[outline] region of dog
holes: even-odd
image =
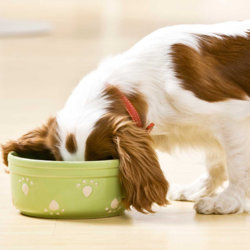
[[[206,25],[180,25],[162,28],[148,35],[124,53],[105,59],[97,68],[82,79],[65,104],[64,108],[42,126],[27,133],[17,140],[7,142],[2,147],[4,163],[8,165],[7,155],[11,151],[16,151],[20,156],[38,159],[79,161],[84,160],[90,161],[97,160],[120,159],[120,177],[125,193],[124,205],[128,210],[132,207],[141,212],[152,212],[152,203],[162,206],[168,204],[167,195],[169,185],[163,174],[154,149],[169,152],[177,147],[188,147],[201,148],[205,151],[207,172],[192,184],[184,187],[170,188],[172,200],[187,200],[195,201],[194,209],[200,214],[228,214],[245,212],[246,200],[249,194],[250,148],[250,20]],[[227,179],[230,183],[220,194],[214,193]]]

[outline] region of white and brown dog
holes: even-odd
[[[143,39],[126,52],[108,59],[101,63],[98,68],[86,76],[74,90],[63,109],[43,126],[24,135],[16,141],[11,141],[2,146],[4,162],[7,166],[7,154],[14,150],[22,156],[43,159],[79,161],[80,160],[99,160],[120,158],[120,176],[126,194],[125,205],[128,209],[132,206],[139,211],[150,211],[153,203],[161,205],[167,204],[166,196],[169,184],[165,179],[157,159],[155,148],[168,152],[175,147],[201,147],[205,150],[207,173],[190,186],[172,190],[172,198],[178,200],[196,200],[195,207],[197,212],[207,214],[226,214],[244,211],[246,200],[250,190],[250,53],[250,20],[239,22],[229,22],[211,25],[181,25],[159,29]],[[228,178],[229,186],[218,195],[211,195]]]

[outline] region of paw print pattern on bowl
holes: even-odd
[[[116,198],[112,200],[110,204],[110,207],[106,207],[105,209],[107,213],[114,213],[120,210],[121,210],[122,206],[120,200],[119,202],[117,198]]]
[[[45,213],[49,213],[51,215],[59,215],[64,212],[64,209],[60,209],[60,206],[56,200],[52,200],[49,205],[49,207],[44,209],[44,210]]]
[[[18,181],[21,185],[21,189],[25,196],[27,196],[29,192],[30,188],[30,186],[34,184],[33,181],[31,181],[28,177],[26,178],[23,177],[18,180]]]
[[[82,191],[83,195],[87,198],[92,194],[94,187],[95,189],[98,185],[98,182],[96,182],[93,180],[88,181],[86,180],[82,180],[82,183],[77,183],[76,186],[77,188],[81,188],[82,186]]]

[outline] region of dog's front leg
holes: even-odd
[[[187,201],[196,201],[203,197],[211,196],[216,190],[227,178],[225,168],[225,156],[224,151],[221,146],[217,139],[214,137],[212,133],[205,130],[200,132],[190,133],[193,131],[197,131],[197,129],[191,129],[185,130],[180,131],[185,131],[184,134],[179,134],[178,138],[173,137],[168,137],[163,135],[154,137],[155,142],[157,147],[161,150],[167,152],[171,152],[171,150],[177,147],[195,147],[203,149],[205,153],[206,162],[205,163],[207,171],[203,175],[198,178],[192,183],[188,185],[181,185],[173,183],[170,184],[169,198],[172,200]]]
[[[250,165],[249,167],[250,161],[249,151],[250,145],[250,121],[234,122],[229,121],[229,122],[224,123],[228,125],[222,129],[222,144],[226,153],[229,184],[227,188],[223,192],[218,195],[214,197],[206,197],[201,199],[195,204],[195,208],[198,213],[209,214],[221,214],[240,213],[245,210],[245,204],[246,200],[247,192],[249,188],[250,178],[249,180]]]
[[[205,160],[206,172],[192,183],[188,185],[180,185],[174,184],[170,185],[169,197],[171,200],[186,201],[196,201],[204,197],[213,195],[217,188],[222,185],[225,180],[227,179],[226,175],[225,168],[224,154],[220,146],[216,140],[207,139],[206,143],[201,143],[200,146],[205,152]]]

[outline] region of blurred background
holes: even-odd
[[[101,59],[111,54],[119,53],[129,48],[141,38],[158,28],[170,25],[189,23],[213,23],[230,20],[241,20],[250,18],[250,0],[245,0],[0,0],[0,144],[7,140],[16,138],[39,125],[62,108],[71,91],[85,74],[95,68]],[[188,202],[174,202],[154,215],[144,215],[132,212],[124,217],[107,220],[72,221],[48,220],[31,219],[20,215],[12,205],[11,199],[9,175],[5,174],[0,166],[0,248],[6,250],[9,245],[17,249],[58,249],[67,246],[71,249],[83,249],[86,245],[93,249],[99,249],[106,244],[107,249],[171,249],[224,249],[249,249],[249,217],[244,215],[228,216],[208,216],[196,215],[192,208],[193,204]],[[172,156],[160,153],[160,161],[166,172],[167,178],[172,182],[185,184],[190,182],[204,170],[204,158],[201,152],[192,151],[178,152]]]
[[[186,23],[212,23],[230,20],[240,20],[250,18],[250,0],[244,0],[135,0],[21,0],[0,0],[0,142],[2,143],[11,138],[15,138],[45,121],[47,117],[53,115],[62,108],[71,91],[85,74],[96,67],[100,59],[112,54],[119,53],[129,48],[141,38],[154,30],[165,26]],[[202,161],[200,154],[190,158],[189,153],[187,157],[168,158],[169,165],[200,165]],[[185,181],[189,180],[185,175],[181,175]],[[186,170],[180,169],[181,173]]]

